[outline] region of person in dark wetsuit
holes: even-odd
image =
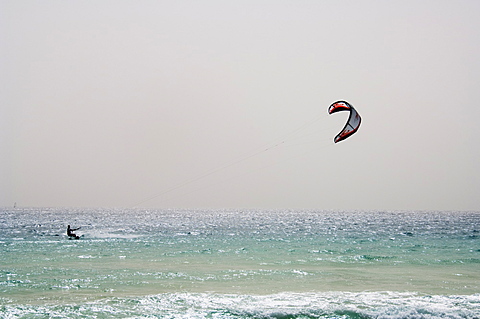
[[[67,235],[72,238],[77,239],[81,238],[80,237],[74,233],[74,231],[79,230],[81,227],[74,229],[69,226],[71,225],[68,225],[67,228]]]

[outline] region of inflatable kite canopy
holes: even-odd
[[[334,138],[334,142],[337,143],[349,137],[355,133],[358,129],[361,123],[361,118],[357,111],[356,111],[352,105],[345,101],[337,101],[332,104],[329,108],[328,112],[331,114],[342,111],[349,111],[350,113],[348,120],[342,131]]]

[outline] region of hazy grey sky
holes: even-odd
[[[0,135],[0,206],[18,206],[156,207],[368,209],[480,210],[480,1],[301,1],[209,1],[37,1],[1,0],[0,5],[1,66]],[[335,145],[332,140],[346,122],[348,114],[326,114],[330,103],[345,99],[354,105],[364,120],[357,134]]]

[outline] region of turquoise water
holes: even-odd
[[[0,318],[480,318],[480,212],[361,212],[218,210],[182,210],[30,209],[0,209]],[[81,228],[77,233],[83,238],[69,241],[65,233],[67,224]]]

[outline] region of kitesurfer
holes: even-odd
[[[68,225],[67,228],[67,235],[72,238],[77,239],[81,238],[80,237],[74,233],[74,231],[79,230],[81,227],[74,229],[69,226],[71,225]]]

